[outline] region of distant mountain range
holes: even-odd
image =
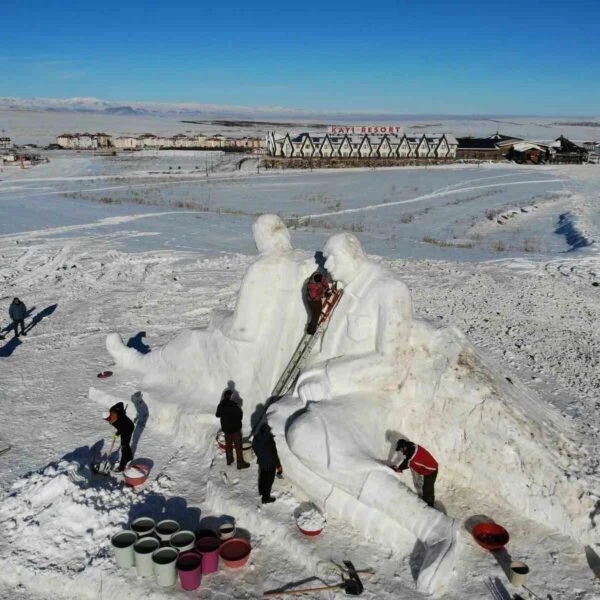
[[[376,116],[379,119],[392,117],[381,113],[317,112],[279,107],[256,107],[232,106],[191,103],[133,102],[128,103],[107,101],[91,97],[61,99],[49,98],[30,98],[0,97],[0,110],[79,112],[130,116],[135,115],[167,116],[181,118],[203,119],[212,118],[278,118],[282,117],[295,118],[316,119],[325,117],[354,118],[372,118]]]

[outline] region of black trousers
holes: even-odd
[[[13,325],[15,337],[18,337],[18,327],[20,323],[21,330],[21,334],[25,334],[24,325],[24,319],[19,319],[21,320],[15,320],[13,321]]]
[[[423,481],[422,498],[430,507],[434,507],[435,498],[434,485],[438,474],[437,470],[431,474],[423,476]]]
[[[133,459],[133,453],[131,447],[131,442],[132,434],[125,435],[121,435],[121,457],[119,466],[122,470],[126,467],[127,463]]]
[[[264,469],[259,466],[258,479],[258,490],[263,499],[269,499],[276,472],[276,468],[268,469]]]
[[[228,465],[233,464],[233,449],[235,449],[237,467],[239,467],[244,464],[241,431],[233,433],[225,433],[226,459]]]
[[[311,314],[311,318],[306,330],[307,334],[314,335],[316,331],[318,326],[318,322],[322,311],[322,304],[321,300],[308,300],[308,304]]]

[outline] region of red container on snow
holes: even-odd
[[[143,484],[147,479],[151,468],[147,465],[138,463],[130,463],[130,465],[124,470],[123,475],[124,481],[129,485],[133,487]]]
[[[232,538],[223,543],[220,548],[220,555],[225,565],[231,568],[236,568],[244,566],[249,560],[251,549],[251,545],[249,541],[243,538]]]
[[[477,543],[488,551],[500,550],[508,543],[510,538],[507,530],[497,523],[491,522],[478,523],[473,527],[472,534]]]

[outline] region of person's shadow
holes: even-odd
[[[201,514],[201,509],[197,507],[188,506],[186,499],[181,497],[173,497],[167,498],[161,493],[152,491],[145,495],[141,502],[130,507],[128,518],[128,524],[140,517],[151,517],[157,521],[165,519],[172,519],[177,521],[180,525],[182,530],[189,530],[195,532],[199,526]]]
[[[130,338],[127,342],[126,347],[133,348],[142,354],[146,354],[150,352],[151,348],[142,341],[146,336],[146,331],[140,331],[134,336]]]
[[[132,438],[131,445],[132,451],[135,457],[138,444],[146,425],[149,415],[149,411],[148,406],[143,399],[141,391],[138,391],[131,395],[131,400],[136,409],[135,427]]]
[[[226,391],[230,390],[232,393],[231,399],[242,409],[244,401],[239,392],[236,388],[236,384],[233,380],[229,380],[226,387],[223,391],[221,395],[222,400]]]
[[[56,309],[58,305],[57,303],[49,306],[44,309],[35,315],[33,317],[31,321],[25,329],[26,332],[28,332],[32,329],[45,318],[53,314]]]
[[[4,346],[0,347],[0,358],[6,358],[10,356],[18,346],[22,343],[19,339],[15,337],[11,337],[8,341]]]

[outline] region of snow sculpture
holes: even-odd
[[[591,525],[585,518],[593,508],[591,496],[584,500],[588,505],[581,511],[580,488],[567,480],[559,463],[564,462],[558,450],[566,445],[557,418],[538,400],[529,396],[523,387],[503,377],[479,355],[463,335],[454,328],[438,329],[413,318],[408,288],[382,268],[368,261],[356,236],[344,233],[333,236],[325,245],[326,269],[344,286],[344,294],[333,315],[318,352],[297,381],[295,396],[280,400],[270,415],[270,422],[279,440],[280,456],[287,473],[316,503],[364,528],[379,524],[378,535],[392,536],[393,525],[408,531],[424,544],[427,552],[416,583],[421,591],[435,592],[450,570],[456,537],[456,522],[421,502],[402,482],[402,478],[383,464],[399,436],[410,438],[430,449],[440,462],[440,479],[463,488],[468,498],[489,494],[490,489],[531,518],[558,526],[565,533],[578,536]]]
[[[253,225],[253,234],[260,256],[248,269],[243,279],[234,311],[216,313],[207,328],[184,330],[171,342],[145,355],[125,346],[119,334],[110,334],[106,341],[107,348],[119,367],[141,373],[143,385],[152,388],[161,388],[161,397],[176,396],[189,398],[195,407],[213,414],[220,395],[229,381],[234,381],[236,389],[244,401],[244,418],[248,423],[257,403],[265,401],[292,354],[303,333],[307,317],[302,295],[303,284],[315,267],[314,260],[305,253],[292,250],[289,232],[281,219],[275,215],[261,215]]]

